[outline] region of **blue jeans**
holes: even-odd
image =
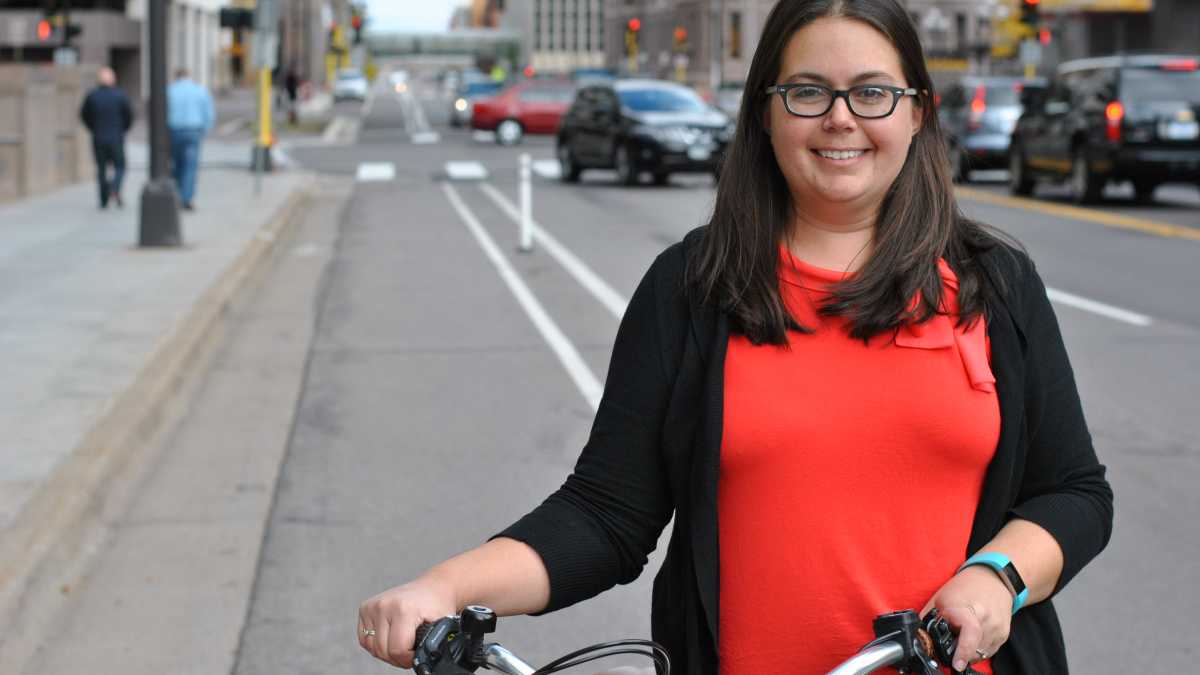
[[[204,131],[199,129],[174,129],[170,131],[171,143],[172,172],[183,204],[187,207],[191,205],[194,197],[198,170],[201,141],[204,135]]]

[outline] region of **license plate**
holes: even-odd
[[[701,161],[708,160],[711,156],[712,153],[711,148],[700,146],[696,146],[688,148],[687,153],[688,158],[694,161]]]
[[[1166,140],[1194,140],[1200,137],[1200,124],[1194,121],[1188,122],[1171,121],[1159,124],[1159,133],[1160,137]]]

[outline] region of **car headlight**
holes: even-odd
[[[462,98],[458,98],[455,102],[454,106],[457,111],[462,112],[466,112],[468,104],[466,100]]]

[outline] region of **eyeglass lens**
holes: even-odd
[[[878,87],[861,86],[850,89],[847,98],[851,112],[859,117],[883,117],[889,115],[895,106],[897,95],[892,91]],[[822,116],[832,108],[833,92],[828,88],[817,86],[799,86],[787,91],[786,102],[789,109],[795,114],[806,116]]]

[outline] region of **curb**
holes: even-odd
[[[43,635],[71,584],[84,573],[115,513],[123,508],[135,481],[128,474],[142,471],[151,440],[169,415],[173,395],[179,390],[190,367],[219,327],[231,302],[270,253],[276,242],[298,221],[311,195],[315,179],[310,177],[296,187],[226,269],[158,344],[131,385],[111,400],[108,409],[38,491],[6,531],[0,545],[0,672],[19,672],[37,642],[33,638]]]

